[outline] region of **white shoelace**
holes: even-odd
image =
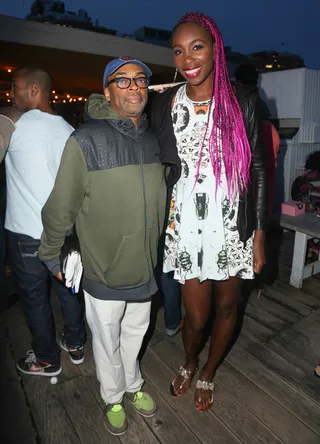
[[[25,362],[28,363],[32,363],[32,362],[36,363],[37,359],[36,360],[36,356],[33,350],[28,350],[26,354],[26,358]]]

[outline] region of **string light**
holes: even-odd
[[[86,98],[82,96],[71,95],[64,92],[57,93],[56,90],[52,90],[52,96],[53,100],[50,100],[49,103],[63,103],[63,104],[75,102],[87,102],[87,98]],[[6,97],[8,104],[12,101],[10,96],[10,92],[4,92],[3,90],[2,94],[5,95],[5,99]],[[8,73],[12,73],[15,68],[4,68]]]
[[[83,97],[71,97],[70,95],[61,94],[60,97],[60,99],[58,95],[53,96],[53,100],[50,100],[49,103],[59,103],[63,104],[70,103],[74,102],[75,103],[79,102],[79,104],[82,103],[87,102],[87,98]],[[7,102],[11,102],[10,94],[8,91],[5,95]]]
[[[69,94],[56,92],[55,90],[52,90],[52,100],[49,101],[49,103],[55,103],[53,104],[59,103],[63,104],[75,102],[87,102],[87,98],[86,98],[82,96],[73,96]],[[10,94],[11,93],[7,92],[5,94],[7,98],[10,98]]]

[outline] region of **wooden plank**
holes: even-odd
[[[308,278],[303,281],[303,286],[302,290],[306,293],[319,298],[320,296],[320,282],[318,278],[319,276],[319,274],[318,274],[313,277]]]
[[[254,402],[248,401],[248,404],[244,404],[246,408],[250,410],[252,414],[256,416],[269,428],[279,436],[283,441],[290,443],[298,442],[302,443],[309,442],[316,442],[319,438],[304,426],[304,432],[292,439],[291,429],[296,427],[296,417],[281,406],[278,406],[276,402],[272,399],[260,389],[253,384],[247,389],[245,382],[245,389],[242,394],[235,396],[233,384],[230,390],[227,387],[227,383],[223,387],[238,400],[237,401],[243,405],[242,396],[245,398],[251,398],[252,391]],[[167,363],[168,359],[172,359],[176,369],[178,368],[179,362],[183,362],[183,354],[180,358],[179,353],[182,349],[181,337],[177,336],[172,341],[179,347],[172,349],[169,357],[165,358],[162,354],[161,357]],[[264,411],[266,410],[270,412],[279,410],[276,416],[277,421],[275,425],[272,420],[273,418],[272,412],[267,418],[267,422],[264,421]],[[258,401],[260,402],[259,411],[259,416],[255,412],[255,406]],[[165,346],[161,343],[152,348],[158,353],[158,348]],[[242,387],[241,386],[243,382],[248,380],[241,378],[241,382],[238,381],[235,385]],[[218,383],[222,381],[219,381],[220,370],[219,368],[216,379]],[[285,425],[284,427],[281,418],[283,415],[285,419]],[[265,406],[261,399],[262,399],[267,400]],[[306,435],[308,440],[304,441]],[[251,442],[250,440],[246,442]]]
[[[319,387],[319,381],[314,376],[312,372],[305,372],[296,365],[296,360],[294,363],[288,362],[282,354],[283,350],[280,350],[280,354],[278,354],[266,346],[259,344],[252,344],[247,347],[246,351],[257,359],[262,364],[270,369],[274,373],[290,384],[299,391],[317,402],[320,402]]]
[[[257,344],[261,345],[262,344],[253,334],[249,332],[245,329],[242,329],[242,330],[236,341],[236,344],[243,349],[247,349],[249,347],[253,344]]]
[[[303,320],[304,322],[309,323],[317,323],[315,324],[320,325],[320,309],[316,310],[310,315]],[[301,320],[300,322],[302,322]]]
[[[183,420],[179,417],[174,409],[170,407],[159,392],[154,387],[146,377],[146,382],[143,389],[148,392],[153,397],[157,404],[159,409],[158,413],[154,418],[146,419],[146,421],[149,425],[159,441],[163,444],[169,444],[181,442],[181,443],[196,444],[200,444],[201,442],[194,433]]]
[[[311,327],[317,329],[313,331],[310,331],[310,338],[316,341],[319,341],[319,336],[320,320],[320,309],[319,309],[317,310],[316,310],[308,316],[304,318],[293,326],[296,327],[307,326],[311,324],[315,324],[316,325]]]
[[[300,303],[304,304],[312,309],[316,309],[320,308],[320,291],[319,294],[319,298],[311,295],[304,292],[304,287],[302,290],[298,290],[291,286],[283,282],[276,280],[273,284],[271,288],[278,293],[283,294]]]
[[[246,308],[246,315],[253,319],[262,325],[275,332],[278,332],[284,329],[289,328],[291,324],[280,319],[269,312],[263,309],[262,307],[249,303]]]
[[[319,355],[320,327],[313,323],[306,323],[300,328],[298,323],[294,327],[282,332],[276,337],[268,343],[268,347],[277,352],[279,346],[283,349],[285,354],[283,356],[289,361],[301,368],[307,372],[309,371],[312,373],[315,366],[318,363]]]
[[[271,286],[264,295],[266,299],[276,303],[284,308],[293,312],[303,317],[308,315],[312,313],[313,309],[306,305],[295,300],[291,297],[283,293],[276,292]]]
[[[33,416],[37,433],[41,442],[53,444],[79,444],[79,439],[76,430],[65,410],[59,401],[57,385],[50,385],[50,378],[37,376],[21,375],[21,377]],[[8,335],[12,344],[15,360],[24,355],[30,344],[30,334],[25,322],[24,317],[18,306],[14,306],[9,309],[8,314]],[[65,375],[59,375],[59,385],[68,379]]]
[[[26,444],[36,444],[36,435],[33,429],[28,407],[26,403],[23,391],[20,382],[12,355],[9,347],[9,343],[6,335],[4,322],[6,322],[3,315],[0,324],[0,353],[1,357],[0,366],[0,394],[1,406],[0,413],[1,435],[1,441],[4,443],[18,443],[22,442]]]
[[[119,441],[123,444],[157,444],[158,441],[143,418],[125,401],[126,411],[128,423],[128,429],[126,434],[119,437]],[[95,377],[85,377],[86,384],[87,384],[96,400],[103,410],[103,401],[100,395],[100,388],[99,383]]]
[[[311,400],[289,385],[274,373],[269,370],[255,359],[247,352],[234,348],[227,358],[228,363],[271,397],[279,404],[283,406],[312,430],[320,436],[320,405]]]
[[[170,382],[174,379],[177,368],[169,369],[168,364],[168,358],[171,362],[171,365],[176,365],[176,360],[171,359],[173,356],[172,350],[176,350],[174,344],[167,342],[160,342],[152,349],[148,349],[142,367],[143,373],[164,398],[166,401],[197,435],[201,442],[209,444],[222,444],[241,443],[236,437],[222,422],[218,417],[211,412],[207,412],[201,415],[201,423],[199,423],[199,419],[194,407],[193,393],[190,391],[181,398],[172,397],[169,391]],[[232,414],[236,414],[236,406],[235,409],[231,410]],[[179,356],[183,354],[180,350]],[[214,435],[211,431],[214,430]]]
[[[233,443],[236,435],[245,443],[256,444],[267,443],[274,444],[282,442],[272,431],[267,428],[259,421],[218,383],[215,388],[213,408],[208,412],[201,414],[201,422],[199,422],[198,415],[195,415],[194,404],[194,383],[191,390],[180,399],[172,398],[168,398],[168,402],[174,405],[177,412],[182,415],[188,423],[197,434],[203,443]],[[182,365],[184,357],[181,348],[175,344],[170,344],[169,341],[157,344],[153,349],[159,359],[155,359],[154,366],[161,366],[161,372],[167,375],[165,383],[159,380],[159,375],[155,374],[153,366],[147,370],[144,368],[146,373],[152,373],[152,378],[156,378],[156,385],[162,388],[162,393],[176,374],[178,367],[178,362]],[[228,429],[223,428],[223,423],[230,429],[229,434],[233,432],[233,440],[226,433]],[[161,365],[162,360],[172,371],[167,371],[163,365]]]
[[[244,330],[259,340],[263,343],[267,342],[275,336],[275,332],[261,324],[247,315],[245,315],[243,321],[243,325],[242,329]]]
[[[281,439],[288,444],[293,444],[297,443],[304,444],[319,444],[319,436],[312,431],[287,410],[277,403],[268,395],[226,362],[224,362],[219,369],[216,376],[216,380],[246,408],[267,427],[271,430]]]
[[[267,312],[278,318],[288,324],[293,324],[300,321],[302,318],[302,316],[291,311],[287,309],[273,301],[265,298],[263,294],[261,295],[259,299],[253,293],[249,299],[249,303],[255,307],[262,309]]]
[[[67,415],[75,426],[79,437],[79,443],[88,444],[104,444],[107,442],[111,444],[119,443],[119,439],[108,432],[104,424],[104,420],[102,411],[95,399],[89,388],[86,384],[83,377],[80,377],[75,379],[68,381],[58,388],[58,393],[59,399],[65,410],[65,415]]]

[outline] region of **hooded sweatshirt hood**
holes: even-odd
[[[92,119],[102,119],[100,120],[108,119],[127,120],[120,116],[114,111],[111,109],[110,105],[106,100],[104,95],[100,94],[93,94],[89,96],[89,97],[85,107],[85,112],[84,117],[85,121]]]

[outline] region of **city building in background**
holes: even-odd
[[[157,45],[168,47],[170,47],[170,41],[172,33],[171,31],[156,28],[148,27],[142,27],[137,30],[134,33],[135,38],[140,41]]]
[[[26,19],[44,23],[49,23],[57,25],[82,29],[113,35],[117,34],[116,30],[108,29],[99,25],[98,20],[93,23],[86,10],[80,8],[78,12],[66,11],[64,1],[44,0],[36,0],[32,3],[30,14],[27,15]]]
[[[30,64],[40,65],[51,73],[54,83],[51,100],[53,105],[65,113],[67,109],[82,109],[89,93],[102,91],[101,75],[107,62],[122,55],[126,55],[143,60],[153,71],[151,94],[158,90],[166,89],[165,85],[173,83],[175,70],[170,45],[171,31],[148,27],[139,28],[132,34],[119,34],[114,30],[99,26],[97,21],[93,22],[86,11],[81,8],[78,12],[66,11],[64,1],[42,0],[30,1],[31,9],[26,19],[21,19],[0,15],[0,105],[11,103],[10,92],[11,76],[15,69]],[[260,73],[303,67],[305,62],[298,56],[282,52],[266,51],[247,55],[234,51],[231,46],[226,46],[225,51],[229,73],[231,79],[238,64],[249,63],[255,66]],[[182,77],[178,75],[176,82],[184,81]]]
[[[120,34],[115,30],[99,26],[98,20],[92,21],[86,10],[80,9],[78,12],[66,11],[64,2],[59,0],[35,0],[32,5],[30,13],[25,19],[41,22],[87,30],[113,35],[150,44],[169,48],[172,32],[168,30],[145,26],[138,29],[132,34]],[[286,52],[278,52],[271,50],[258,52],[250,54],[243,54],[232,50],[231,46],[226,46],[225,50],[229,72],[231,77],[237,65],[245,63],[249,63],[255,66],[259,72],[275,71],[305,67],[304,61],[300,56]]]
[[[305,67],[304,60],[298,55],[292,54],[287,52],[265,51],[261,51],[250,55],[255,65],[260,72],[274,71],[291,69],[295,69]]]

